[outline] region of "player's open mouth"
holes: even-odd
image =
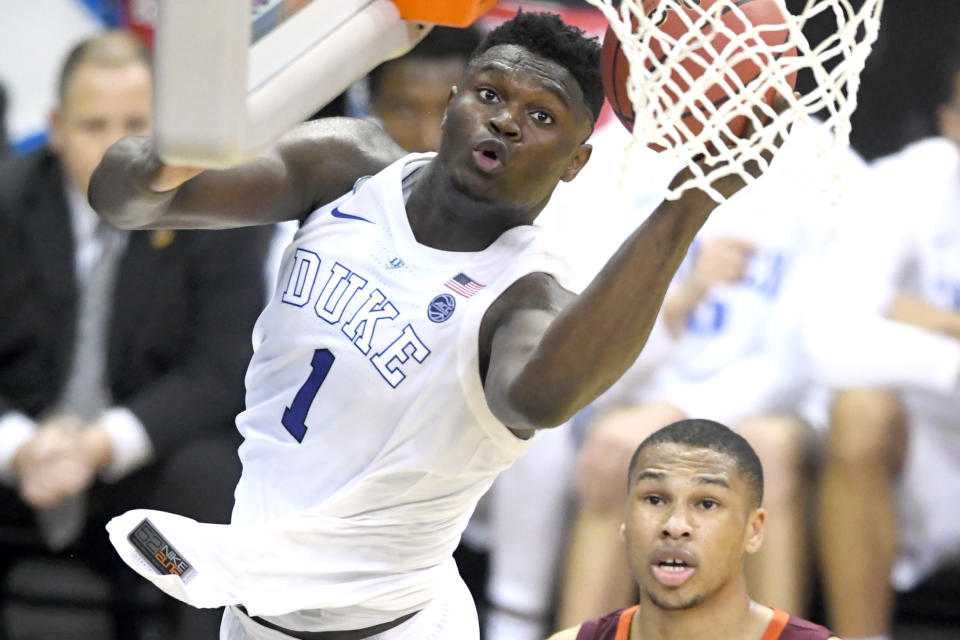
[[[495,139],[488,139],[481,142],[474,148],[473,155],[474,161],[477,167],[481,170],[488,173],[497,173],[503,169],[506,162],[507,154],[507,149],[503,142]]]
[[[654,555],[651,564],[651,570],[656,580],[664,586],[673,587],[679,586],[686,582],[696,571],[696,561],[690,553],[685,551],[663,551]]]

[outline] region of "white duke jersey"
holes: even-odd
[[[478,330],[487,307],[512,283],[529,272],[550,272],[565,286],[570,278],[564,263],[549,252],[541,229],[529,225],[510,229],[482,252],[448,252],[418,244],[406,219],[404,193],[433,155],[415,154],[402,159],[309,216],[284,253],[277,288],[254,328],[254,353],[246,378],[246,409],[236,421],[245,440],[239,451],[243,466],[231,525],[216,527],[149,511],[151,522],[194,567],[194,576],[183,585],[140,571],[174,596],[200,607],[242,603],[252,615],[264,615],[282,626],[302,630],[362,628],[423,608],[450,570],[452,553],[478,499],[527,446],[494,417],[486,403],[479,372]],[[143,519],[128,513],[127,531]]]

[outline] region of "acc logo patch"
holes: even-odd
[[[429,304],[427,314],[429,319],[435,323],[440,323],[445,321],[451,317],[454,312],[456,305],[456,299],[450,294],[440,294],[433,299]]]

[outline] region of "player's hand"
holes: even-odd
[[[759,150],[743,144],[743,140],[750,138],[759,130],[769,125],[773,119],[764,112],[764,108],[759,106],[754,109],[753,118],[748,118],[745,128],[736,141],[730,141],[729,146],[738,150],[738,154],[753,154],[753,158],[743,162],[743,169],[754,178],[759,178],[774,159],[775,152],[779,150],[784,141],[783,135],[778,132],[772,145]],[[747,183],[738,171],[728,175],[722,175],[712,181],[711,186],[728,200],[747,184]],[[717,158],[702,155],[695,160],[702,174],[709,175],[718,171],[723,165]],[[670,188],[674,189],[696,177],[690,166],[685,168],[671,181]],[[772,108],[778,117],[789,108],[790,102],[780,94],[775,99]],[[755,158],[762,158],[762,163]],[[787,131],[792,127],[788,124]]]
[[[775,153],[781,148],[784,141],[783,135],[778,133],[773,142],[772,148],[766,147],[761,150],[759,155],[763,162],[753,159],[746,161],[743,166],[749,175],[755,178],[759,178],[774,159]],[[743,178],[737,174],[720,177],[711,184],[728,200],[747,184]],[[740,138],[749,139],[760,129],[764,128],[770,124],[773,118],[765,114],[760,106],[754,109],[754,118],[749,118]],[[788,109],[790,104],[786,98],[778,94],[775,99],[772,108],[778,117]],[[749,148],[742,149],[741,153],[751,153],[753,149]],[[707,159],[702,159],[699,164],[704,165]],[[792,125],[787,126],[788,132]],[[709,168],[703,165],[705,171]]]
[[[204,168],[174,166],[166,165],[161,163],[148,181],[148,186],[152,191],[160,193],[176,189],[189,180],[203,172]]]

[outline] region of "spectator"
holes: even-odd
[[[861,217],[840,237],[823,264],[818,307],[810,309],[805,326],[809,351],[818,377],[835,390],[819,511],[819,534],[827,609],[834,627],[846,638],[890,639],[896,591],[909,591],[935,570],[960,557],[960,516],[949,505],[960,504],[960,260],[960,62],[954,58],[948,74],[949,97],[938,113],[941,136],[916,143],[873,164],[875,178]]]
[[[371,114],[379,120],[385,130],[404,149],[411,152],[438,151],[441,132],[441,124],[452,89],[458,84],[469,55],[480,42],[482,35],[478,28],[459,29],[446,27],[436,27],[408,54],[380,65],[369,74],[368,79]]]
[[[68,55],[62,70],[48,148],[6,161],[0,174],[0,474],[5,483],[0,492],[4,526],[17,526],[54,558],[76,558],[97,568],[115,587],[118,598],[128,598],[130,572],[113,554],[102,525],[117,511],[146,502],[206,520],[227,522],[239,468],[235,449],[239,439],[231,422],[244,403],[239,390],[250,349],[249,332],[263,301],[261,272],[267,237],[258,229],[223,232],[162,231],[126,233],[100,223],[85,197],[92,172],[109,146],[122,136],[150,133],[150,67],[147,53],[132,36],[114,31],[81,43]],[[197,612],[170,599],[180,638],[216,638],[220,615],[216,612]],[[14,566],[23,559],[1,552]]]

